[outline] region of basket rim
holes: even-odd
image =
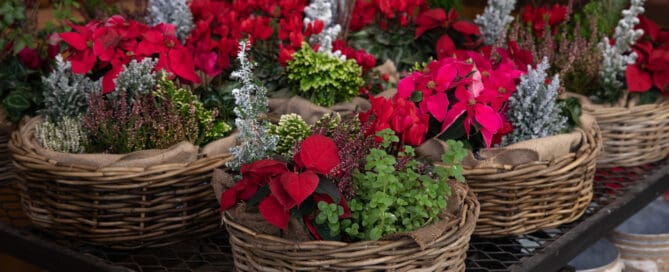
[[[235,221],[234,217],[232,217],[228,211],[223,212],[222,221],[223,223],[257,239],[271,240],[271,241],[285,245],[290,245],[296,248],[311,248],[319,246],[338,247],[339,249],[349,247],[372,246],[380,247],[382,246],[397,245],[412,244],[419,246],[415,241],[407,237],[402,236],[394,240],[375,240],[377,241],[368,240],[353,242],[330,241],[324,240],[295,241],[289,240],[276,236],[257,232]],[[463,183],[455,182],[465,189],[464,199],[462,207],[461,215],[455,218],[449,219],[459,223],[455,225],[458,229],[457,234],[460,234],[460,232],[470,226],[472,234],[480,213],[480,205],[475,195],[471,189]],[[425,248],[430,248],[432,243],[425,245]],[[470,202],[474,205],[468,205],[467,202]]]
[[[591,113],[596,112],[603,109],[619,111],[636,112],[643,110],[652,110],[661,107],[667,106],[669,103],[669,99],[662,98],[652,103],[646,104],[625,105],[625,106],[606,104],[607,103],[602,104],[594,103],[592,101],[589,97],[576,93],[570,92],[566,92],[567,97],[573,97],[578,99],[583,109],[587,110]]]
[[[26,161],[36,166],[39,164],[52,168],[48,172],[55,172],[70,173],[75,172],[106,173],[105,176],[115,176],[108,174],[114,172],[137,173],[155,172],[158,173],[168,169],[175,170],[180,168],[180,172],[187,171],[191,168],[200,168],[209,162],[218,161],[225,161],[222,163],[215,163],[218,167],[223,165],[232,159],[232,155],[230,152],[214,155],[206,155],[202,153],[202,147],[198,146],[198,154],[195,160],[188,162],[176,163],[172,162],[168,163],[159,163],[145,167],[130,167],[108,166],[97,168],[83,165],[79,165],[64,163],[35,152],[34,150],[25,147],[21,139],[20,133],[25,129],[26,122],[22,122],[18,128],[11,132],[11,137],[8,143],[9,150],[16,164],[19,161]],[[181,143],[178,143],[164,149],[151,149],[154,150],[166,150]],[[39,115],[29,119],[36,119],[43,117]],[[122,154],[113,154],[116,155],[125,155],[132,154],[133,152]],[[71,153],[52,151],[63,154],[73,154]],[[86,154],[107,154],[105,153],[83,153]],[[36,157],[44,158],[44,160],[37,159]]]

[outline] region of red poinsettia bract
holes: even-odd
[[[108,69],[103,77],[103,92],[108,93],[114,90],[113,80],[123,68],[121,67],[134,59],[142,59],[148,57],[155,57],[159,59],[156,69],[164,69],[177,76],[190,82],[198,83],[200,80],[195,71],[190,51],[183,47],[176,37],[175,26],[167,24],[160,24],[151,27],[132,20],[127,20],[120,16],[114,16],[103,22],[93,21],[83,26],[70,24],[74,31],[59,34],[63,41],[70,46],[70,55],[69,59],[72,63],[73,73],[84,74],[90,72],[97,65],[98,70]]]
[[[657,87],[663,94],[669,94],[669,32],[660,30],[658,26],[651,20],[643,16],[639,16],[640,24],[636,27],[644,31],[643,37],[635,44],[633,48],[637,55],[637,59],[636,63],[627,67],[626,74],[627,85],[630,92],[645,92]]]
[[[556,4],[555,4],[551,7],[539,7],[525,6],[522,10],[521,15],[521,19],[525,24],[530,24],[537,37],[541,37],[544,30],[547,26],[551,28],[551,32],[555,34],[557,30],[557,26],[559,25],[567,19],[568,7]]]
[[[290,210],[298,206],[309,197],[313,195],[320,181],[319,175],[328,175],[340,162],[338,150],[333,140],[321,135],[313,135],[308,137],[301,143],[300,148],[293,158],[295,165],[290,170],[287,163],[273,160],[261,160],[248,164],[243,165],[240,170],[243,179],[224,192],[221,198],[221,207],[223,211],[232,207],[240,200],[248,200],[254,196],[261,187],[268,185],[270,192],[259,204],[259,211],[268,223],[286,230],[290,217]]]
[[[400,139],[401,144],[405,144],[417,146],[423,143],[428,130],[429,120],[429,116],[421,110],[412,102],[405,98],[396,96],[390,99],[382,97],[370,97],[371,108],[368,112],[359,114],[360,122],[365,123],[370,122],[371,124],[367,133],[371,135],[379,131],[389,128],[393,130]],[[383,139],[376,139],[380,141]]]

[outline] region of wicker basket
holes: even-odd
[[[601,129],[604,145],[601,153],[597,161],[597,167],[603,168],[618,167],[632,167],[654,162],[664,159],[669,155],[669,100],[665,100],[658,103],[625,107],[594,104],[587,98],[576,94],[569,94],[578,98],[582,105],[583,111],[595,117]]]
[[[486,165],[474,168],[464,167],[463,172],[469,186],[475,193],[481,205],[481,214],[474,234],[478,236],[497,237],[524,234],[574,221],[584,213],[592,199],[593,193],[592,189],[595,170],[595,162],[602,145],[601,135],[595,122],[589,129],[576,128],[583,136],[578,148],[551,160],[539,160],[521,164],[509,165]]]
[[[464,199],[464,203],[461,209],[462,215],[448,220],[449,228],[440,236],[436,238],[422,250],[411,238],[400,238],[396,240],[368,241],[349,243],[334,241],[318,241],[296,242],[274,236],[258,233],[235,222],[234,218],[227,211],[223,216],[223,220],[226,224],[229,233],[236,271],[465,271],[465,260],[470,238],[479,213],[479,204],[472,192],[461,184],[457,184],[453,191],[461,194]]]
[[[162,246],[221,230],[219,205],[211,190],[210,180],[213,169],[223,166],[230,158],[230,154],[200,158],[190,163],[178,163],[164,164],[147,167],[107,167],[98,169],[80,165],[67,165],[39,154],[27,146],[20,135],[21,131],[13,133],[9,146],[18,172],[18,182],[23,210],[34,225],[56,234],[74,238],[81,242],[121,249]]]

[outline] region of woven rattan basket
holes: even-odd
[[[211,190],[210,180],[213,169],[223,166],[230,158],[229,154],[200,158],[188,163],[173,163],[156,165],[148,167],[108,167],[97,169],[81,165],[64,164],[37,153],[24,143],[19,130],[13,134],[9,147],[17,169],[22,208],[33,224],[47,231],[67,237],[72,237],[81,242],[121,249],[164,246],[187,239],[212,233],[221,229],[219,205]]]
[[[602,145],[602,140],[597,124],[593,122],[590,128],[584,129],[577,128],[577,132],[581,133],[582,138],[579,146],[563,155],[549,160],[539,160],[526,163],[511,165],[506,164],[486,165],[471,168],[464,166],[463,172],[469,186],[475,193],[481,204],[481,214],[474,234],[478,236],[497,237],[524,234],[574,221],[584,213],[592,198],[593,193],[592,189],[595,170],[595,162]]]
[[[236,271],[465,271],[465,265],[466,253],[471,235],[479,213],[479,205],[474,195],[464,185],[458,184],[460,189],[454,188],[454,192],[460,191],[464,199],[464,204],[460,210],[461,215],[448,221],[449,227],[440,237],[434,237],[433,242],[422,249],[411,238],[400,238],[396,240],[368,241],[349,243],[334,241],[316,241],[298,242],[286,240],[275,236],[258,233],[237,223],[230,213],[226,212],[223,217],[229,233]]]
[[[669,155],[669,99],[653,104],[630,106],[614,106],[594,104],[587,98],[579,95],[569,94],[578,98],[582,105],[583,111],[595,117],[601,129],[604,145],[601,153],[597,161],[597,167],[603,168],[618,167],[632,167],[654,162],[664,159]]]

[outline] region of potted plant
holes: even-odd
[[[448,180],[459,176],[460,162],[465,153],[461,143],[449,142],[449,150],[443,158],[448,167],[435,167],[417,160],[412,147],[402,143],[407,137],[424,138],[399,128],[387,129],[378,133],[368,117],[348,119],[333,115],[327,115],[311,126],[296,114],[283,116],[277,125],[268,126],[256,118],[262,114],[249,105],[265,104],[263,87],[253,84],[252,64],[245,58],[246,45],[242,43],[239,58],[242,67],[236,74],[244,84],[236,92],[238,102],[245,101],[248,93],[255,93],[250,102],[239,103],[237,110],[246,113],[237,121],[241,136],[255,133],[255,137],[240,138],[242,144],[232,152],[240,162],[239,180],[224,171],[217,171],[214,184],[221,185],[216,190],[220,198],[223,218],[229,233],[237,271],[253,271],[265,268],[298,270],[344,270],[425,268],[437,271],[462,271],[467,247],[478,213],[478,203],[462,182]],[[420,127],[424,119],[419,118],[406,125]],[[417,108],[409,103],[404,103],[408,114]]]
[[[213,169],[225,165],[231,158],[228,149],[235,144],[231,126],[217,117],[217,109],[208,109],[185,83],[198,81],[189,52],[177,39],[174,26],[166,24],[150,26],[116,16],[101,22],[93,21],[84,26],[72,25],[73,31],[58,35],[70,46],[65,58],[58,56],[56,67],[48,77],[43,77],[45,106],[40,115],[25,122],[12,136],[10,149],[19,173],[21,201],[25,213],[36,226],[51,232],[92,244],[124,249],[165,245],[216,231],[217,204],[210,192],[209,180]]]
[[[604,142],[604,148],[598,160],[598,167],[606,168],[619,166],[628,167],[641,165],[661,160],[669,154],[666,150],[669,140],[667,132],[669,105],[665,98],[667,81],[664,75],[668,69],[662,56],[667,43],[666,32],[662,32],[653,22],[642,16],[644,1],[630,1],[629,8],[619,12],[627,5],[627,1],[609,0],[605,1],[593,1],[583,6],[580,12],[563,16],[569,20],[554,26],[552,34],[534,35],[523,26],[516,30],[514,35],[525,48],[533,47],[537,50],[551,55],[550,62],[554,72],[560,73],[567,96],[578,99],[584,112],[595,117],[601,129]],[[539,8],[525,7],[522,18],[527,17]],[[535,22],[530,28],[540,29]]]

